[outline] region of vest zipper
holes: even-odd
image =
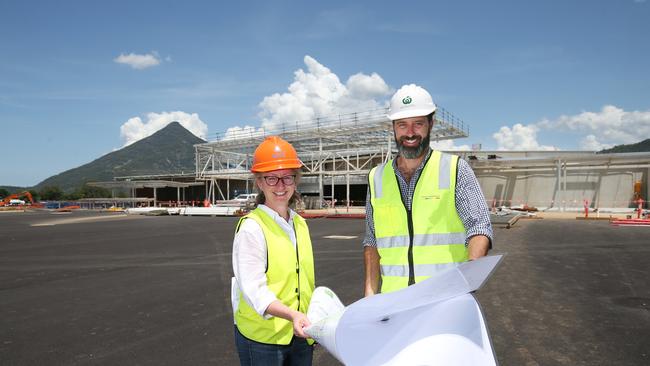
[[[409,266],[409,273],[408,286],[413,285],[415,282],[414,276],[413,245],[414,238],[413,229],[412,208],[411,206],[411,210],[407,210],[407,218],[409,234],[408,262]]]
[[[408,286],[415,284],[414,275],[413,250],[413,231],[412,208],[408,209],[403,197],[402,190],[401,186],[398,180],[397,175],[394,176],[397,181],[397,185],[400,192],[400,197],[404,208],[407,214],[407,223],[409,234],[409,245],[407,255],[408,264],[409,268],[409,273]]]
[[[407,221],[409,233],[409,245],[407,257],[408,261],[409,269],[409,273],[408,286],[415,284],[413,252],[414,230],[413,226],[412,211],[413,206],[415,198],[415,192],[417,189],[417,185],[422,174],[426,168],[429,160],[433,154],[433,151],[431,151],[428,156],[425,160],[422,169],[419,174],[415,183],[414,187],[413,196],[411,200],[411,208],[407,210],[407,206],[404,200],[402,189],[396,174],[395,173],[395,177],[400,194],[401,201],[407,213]],[[395,168],[399,171],[396,163]]]

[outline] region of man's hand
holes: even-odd
[[[380,267],[379,263],[380,257],[377,248],[369,246],[365,246],[364,249],[365,278],[364,295],[366,297],[379,293]]]
[[[490,243],[488,237],[483,235],[476,235],[471,237],[468,244],[469,260],[474,260],[487,255],[489,249]]]

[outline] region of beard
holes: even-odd
[[[415,159],[421,157],[426,151],[430,144],[430,138],[428,133],[424,138],[418,136],[420,142],[417,146],[413,147],[408,147],[403,145],[404,140],[406,140],[408,136],[402,136],[399,141],[395,138],[397,148],[399,155],[407,159]]]

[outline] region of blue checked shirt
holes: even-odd
[[[490,239],[490,248],[492,245],[493,234],[487,205],[477,179],[468,163],[462,159],[458,159],[458,163],[455,194],[455,205],[459,216],[464,225],[466,232],[466,245],[471,237],[478,235],[484,235]],[[415,186],[422,171],[425,163],[430,157],[432,151],[430,148],[426,157],[417,169],[408,184],[404,177],[397,167],[396,159],[393,159],[392,165],[398,179],[403,200],[406,205],[407,211],[411,209]],[[366,246],[376,247],[376,240],[374,227],[373,210],[370,200],[370,189],[368,189],[366,204],[366,234],[362,244]]]

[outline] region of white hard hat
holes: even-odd
[[[429,115],[436,110],[436,106],[433,102],[431,95],[424,89],[414,84],[409,84],[401,87],[392,97],[390,103],[390,108],[388,114],[388,118],[393,121],[399,119]]]

